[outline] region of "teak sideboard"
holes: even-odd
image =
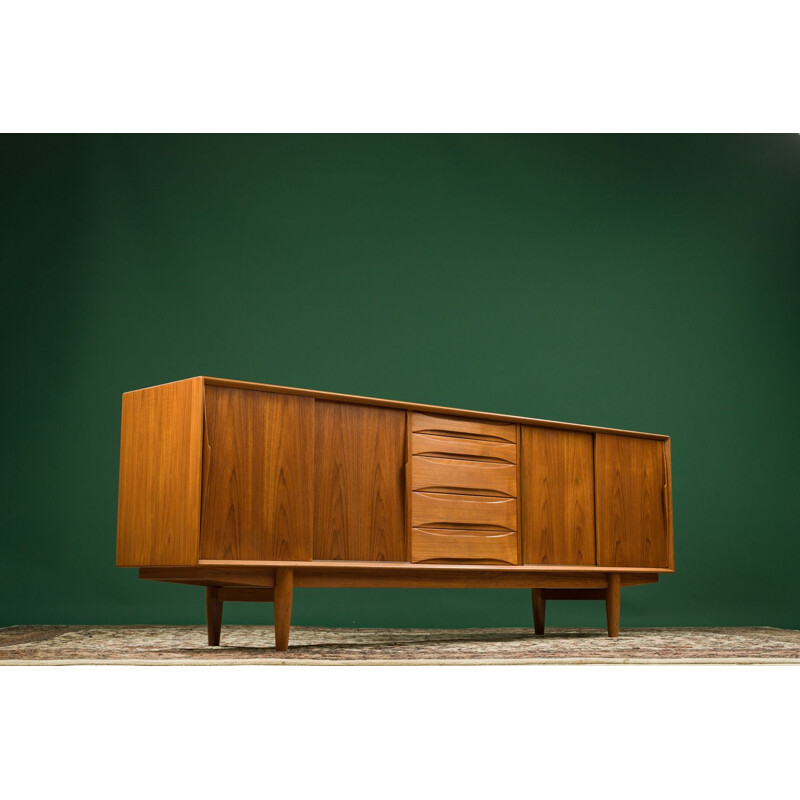
[[[658,435],[204,377],[196,377],[123,394],[117,544],[117,566],[139,568],[140,578],[206,586],[209,645],[218,645],[224,601],[273,601],[276,649],[288,648],[293,587],[495,587],[531,589],[535,632],[543,633],[547,599],[604,599],[609,636],[618,636],[621,587],[658,581],[658,575],[674,570],[669,436]]]

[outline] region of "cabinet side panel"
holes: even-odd
[[[675,569],[674,554],[674,531],[673,512],[672,489],[671,456],[671,440],[667,439],[664,443],[666,490],[665,497],[667,518],[668,560],[668,565],[670,569]]]
[[[313,494],[313,398],[208,385],[206,389],[206,450],[204,459],[203,502],[200,548],[201,558],[223,560],[311,560],[312,546]]]
[[[669,568],[671,560],[667,516],[667,487],[664,441],[597,433],[596,440],[596,481],[598,566],[651,567]]]
[[[398,410],[354,404],[316,401],[314,549],[314,559],[326,560],[406,561],[404,508],[405,503],[404,467],[406,443],[406,412]]]
[[[573,565],[592,565],[596,564],[595,541],[593,434],[522,425],[521,480],[523,553],[526,564]]]
[[[198,556],[203,408],[202,379],[196,378],[123,394],[120,457],[117,544],[117,566],[183,566],[196,564]]]

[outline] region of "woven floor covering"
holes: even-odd
[[[673,663],[800,664],[800,631],[763,627],[622,629],[619,639],[610,639],[602,629],[552,628],[541,638],[526,628],[435,630],[413,629],[345,629],[310,627],[292,627],[289,652],[277,653],[274,649],[274,630],[268,626],[223,625],[221,647],[207,647],[205,626],[16,626],[0,629],[0,665],[140,664],[145,665],[240,665],[335,665],[612,664]]]

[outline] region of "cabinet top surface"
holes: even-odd
[[[417,412],[477,418],[501,422],[526,424],[593,433],[603,433],[627,435],[663,440],[670,439],[667,435],[564,422],[496,413],[469,410],[417,403],[351,395],[331,392],[228,379],[200,376],[187,380],[201,380],[206,385],[297,395],[335,402],[342,402],[371,405]],[[145,388],[124,393],[132,394]]]

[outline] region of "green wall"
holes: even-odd
[[[201,622],[204,612],[203,589],[149,583],[114,565],[121,392],[202,374],[671,434],[677,572],[656,584],[623,591],[622,625],[765,625],[800,627],[800,468],[800,135],[760,136],[97,136],[0,138],[3,389],[0,545],[0,624]],[[530,624],[529,592],[521,590],[306,590],[296,592],[294,623],[347,626],[513,626]],[[600,603],[555,603],[547,612],[553,625],[604,624]],[[235,603],[226,610],[227,622],[271,621],[271,607]]]

